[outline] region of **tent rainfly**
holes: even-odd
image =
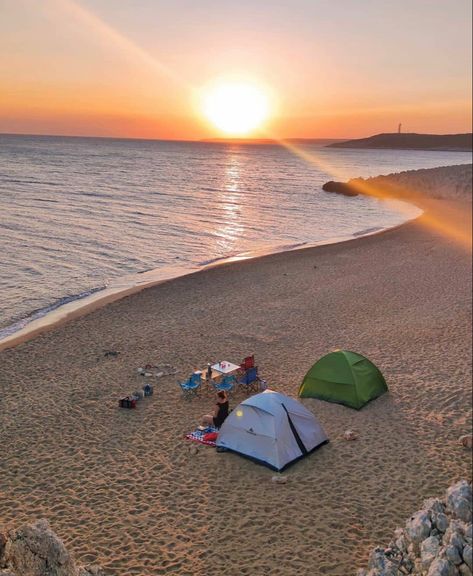
[[[321,445],[329,441],[323,429],[313,414],[298,401],[282,394],[268,389],[263,392],[250,397],[239,404],[227,417],[218,434],[217,447],[235,452],[261,463],[277,471],[281,471],[294,462],[304,457]]]
[[[311,397],[343,404],[356,409],[362,408],[365,404],[383,394],[388,390],[386,382],[381,372],[373,363],[363,356],[354,352],[339,350],[325,355],[315,363],[305,376],[299,390],[299,397]]]

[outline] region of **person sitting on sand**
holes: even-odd
[[[202,425],[207,426],[213,426],[216,428],[220,428],[223,423],[228,415],[229,411],[229,404],[226,392],[224,391],[219,391],[216,396],[217,401],[213,415],[208,414],[203,416],[202,421]]]

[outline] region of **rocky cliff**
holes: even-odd
[[[102,570],[96,566],[81,567],[76,564],[73,558],[57,535],[51,530],[47,521],[43,519],[6,532],[0,532],[0,576],[103,576]]]
[[[472,576],[473,562],[472,538],[473,534],[472,521],[472,486],[464,480],[449,487],[443,499],[433,498],[425,501],[421,510],[414,513],[407,521],[404,528],[398,528],[395,532],[394,538],[386,548],[377,547],[371,552],[368,568],[358,571],[357,576],[400,576],[408,574],[418,576]]]

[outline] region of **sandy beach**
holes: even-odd
[[[450,482],[471,476],[471,453],[458,444],[458,436],[471,432],[471,250],[459,238],[471,237],[471,198],[445,197],[425,202],[426,214],[416,221],[375,236],[222,266],[141,291],[0,354],[0,525],[9,527],[44,516],[81,563],[97,562],[111,575],[251,575],[292,576],[319,575],[347,576],[364,566],[371,547],[389,540],[393,532],[425,498],[442,493]],[[175,381],[209,361],[228,360],[237,362],[252,352],[269,387],[295,397],[304,374],[320,356],[339,347],[366,354],[384,373],[390,392],[358,411],[317,400],[302,401],[319,418],[331,441],[286,471],[287,484],[271,483],[272,471],[240,457],[204,446],[193,456],[184,437],[214,402],[209,396],[185,402]],[[132,411],[118,409],[117,399],[144,385],[136,369],[148,363],[174,365],[179,373],[155,380],[155,394]],[[360,434],[356,442],[347,442],[340,436],[348,428]],[[451,226],[441,231],[433,225],[441,219]],[[103,355],[110,350],[121,352],[115,357]]]

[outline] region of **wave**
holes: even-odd
[[[352,234],[353,237],[357,237],[371,234],[372,233],[383,230],[383,228],[381,227],[370,227],[372,228],[367,228],[363,230],[356,232]]]
[[[104,285],[99,287],[95,287],[77,294],[66,296],[58,299],[52,303],[42,308],[35,310],[25,317],[3,328],[0,328],[0,340],[12,335],[22,329],[33,321],[43,317],[55,310],[71,302],[83,299],[106,288]]]

